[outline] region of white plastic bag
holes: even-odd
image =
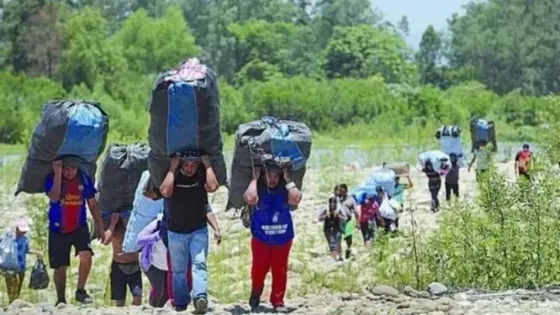
[[[139,233],[163,211],[163,199],[153,200],[145,197],[143,193],[145,187],[150,177],[148,171],[145,171],[142,176],[136,189],[132,212],[126,228],[123,244],[123,253],[130,253],[138,251],[136,244],[136,239]]]
[[[383,218],[390,220],[396,220],[397,218],[397,214],[394,208],[392,207],[391,202],[387,197],[385,197],[380,206],[380,213]]]
[[[15,234],[9,230],[4,232],[0,238],[0,269],[7,270],[18,270],[17,257],[17,248],[15,240]]]

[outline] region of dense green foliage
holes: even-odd
[[[409,31],[406,16],[393,26],[367,0],[325,0],[312,2],[307,0],[211,1],[189,0],[19,0],[0,2],[0,143],[18,143],[27,140],[44,102],[53,98],[91,98],[101,101],[111,116],[111,138],[124,140],[145,138],[149,118],[146,109],[153,81],[158,72],[174,67],[186,58],[197,56],[214,67],[220,75],[223,123],[223,130],[231,134],[240,123],[266,115],[302,120],[319,133],[333,133],[343,126],[353,125],[376,139],[401,137],[410,130],[425,130],[428,135],[440,123],[459,123],[464,127],[472,115],[483,115],[500,122],[498,132],[501,138],[528,139],[538,122],[537,113],[557,104],[556,97],[542,95],[557,91],[556,36],[560,37],[554,12],[560,0],[535,2],[494,0],[468,5],[465,16],[453,16],[450,20],[450,36],[444,36],[428,26],[416,53],[407,46],[404,39]]]

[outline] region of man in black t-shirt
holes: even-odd
[[[219,229],[215,215],[207,210],[209,206],[207,192],[214,192],[218,187],[217,179],[207,156],[199,157],[198,152],[189,150],[171,160],[169,170],[160,188],[161,195],[165,198],[165,207],[167,211],[168,248],[171,261],[173,291],[175,300],[175,307],[177,311],[185,311],[190,301],[189,290],[186,279],[186,269],[192,257],[192,295],[194,299],[194,305],[197,313],[205,313],[208,307],[207,290],[207,278],[208,230],[207,226],[208,222],[213,229],[215,237],[220,244],[221,238]]]

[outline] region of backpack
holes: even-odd
[[[528,171],[528,168],[530,163],[532,159],[532,152],[530,151],[521,151],[519,155],[518,167],[520,171],[524,172]]]

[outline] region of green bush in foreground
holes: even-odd
[[[518,182],[508,182],[504,175],[493,172],[479,186],[475,201],[457,203],[444,213],[439,229],[430,234],[420,233],[417,227],[410,232],[408,249],[398,263],[398,270],[389,274],[387,279],[402,285],[413,285],[423,290],[430,282],[436,281],[460,288],[482,288],[495,289],[518,288],[533,288],[558,282],[560,278],[560,230],[558,224],[560,217],[560,205],[556,202],[560,197],[560,175],[546,169],[536,170],[532,182],[523,179]]]

